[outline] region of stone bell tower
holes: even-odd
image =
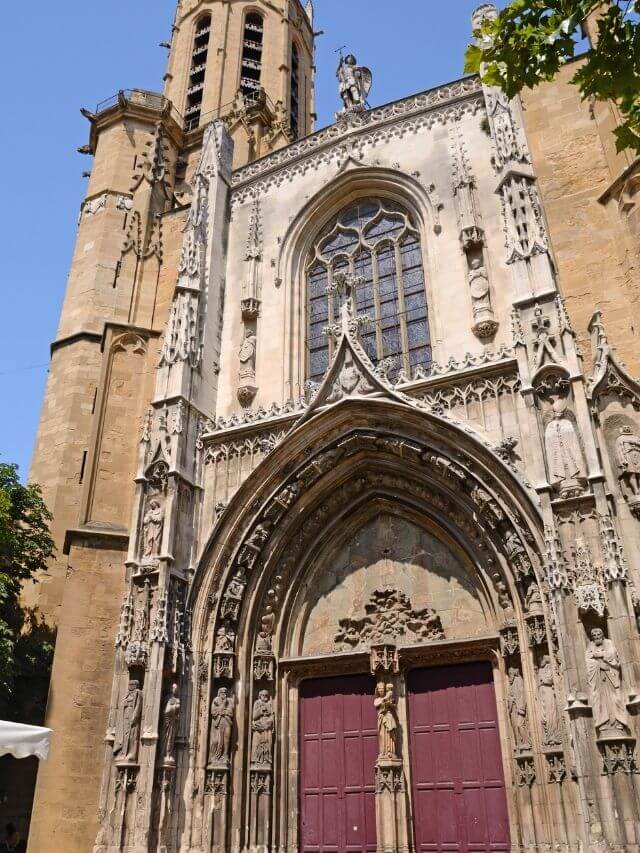
[[[180,0],[174,27],[164,93],[184,117],[186,130],[192,131],[216,118],[225,118],[235,144],[234,167],[256,159],[311,132],[315,118],[313,100],[314,57],[313,52],[313,7],[310,1],[305,6],[296,0],[259,1],[251,3],[223,0]]]
[[[89,122],[89,139],[78,151],[92,158],[86,195],[81,204],[76,243],[57,334],[51,346],[51,362],[30,477],[41,485],[52,514],[58,555],[37,587],[25,590],[26,604],[35,605],[58,632],[46,721],[58,733],[50,761],[39,771],[30,836],[30,850],[45,850],[53,837],[56,849],[87,850],[87,839],[95,838],[100,769],[93,757],[101,751],[110,699],[112,661],[131,533],[137,523],[136,481],[140,476],[140,440],[151,421],[163,424],[162,451],[179,438],[193,442],[192,428],[199,418],[216,417],[228,231],[225,202],[232,171],[313,131],[313,8],[296,0],[232,0],[179,0],[174,22],[163,92],[125,89],[83,113]],[[216,257],[201,259],[202,247],[184,247],[185,234],[199,233],[205,226],[189,219],[189,212],[200,208],[203,181],[212,181],[202,157],[205,136],[217,153],[215,205],[207,215]],[[173,458],[169,467],[184,495],[189,477]],[[195,260],[208,276],[203,285],[192,284]],[[163,369],[172,375],[165,388],[157,385],[156,372]],[[216,141],[205,132],[216,121]],[[190,381],[175,379],[185,369]]]

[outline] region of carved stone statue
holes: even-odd
[[[508,674],[507,704],[516,750],[523,751],[531,748],[528,725],[528,716],[525,695],[524,681],[517,667],[509,667]]]
[[[275,726],[275,715],[273,709],[273,704],[268,691],[261,690],[254,704],[252,716],[252,728],[253,736],[252,740],[251,761],[253,765],[270,766],[272,761],[273,738]]]
[[[562,725],[555,692],[552,663],[549,655],[543,655],[538,671],[538,697],[540,705],[540,715],[544,735],[543,742],[545,746],[554,746],[562,743]]]
[[[223,626],[217,631],[215,644],[214,653],[222,653],[224,654],[233,653],[234,649],[235,633],[231,631]]]
[[[209,762],[213,764],[218,763],[228,763],[229,759],[233,723],[234,703],[233,697],[229,696],[227,689],[223,687],[218,690],[217,696],[213,699],[211,707],[211,726],[209,756]]]
[[[627,425],[622,427],[615,446],[616,458],[621,485],[626,498],[631,501],[637,499],[640,503],[640,437],[632,433],[631,427]]]
[[[255,378],[256,346],[256,337],[255,333],[252,329],[248,328],[245,333],[245,337],[239,352],[240,368],[239,375],[241,379]]]
[[[586,650],[586,658],[587,676],[591,694],[595,727],[599,735],[612,731],[629,731],[629,719],[622,690],[621,667],[617,651],[612,641],[604,636],[603,630],[595,627],[591,632],[591,639]]]
[[[178,727],[181,704],[178,685],[173,683],[163,713],[159,752],[161,761],[166,764],[175,764],[175,741]]]
[[[119,761],[132,762],[137,761],[142,710],[142,691],[137,680],[131,679],[128,684],[127,692],[123,698],[117,711],[116,727],[113,754]]]
[[[164,523],[164,511],[161,504],[156,498],[150,501],[149,506],[143,518],[143,546],[142,550],[144,558],[150,558],[158,555],[160,551],[163,527]]]
[[[491,304],[489,280],[487,270],[480,258],[475,258],[471,263],[468,278],[472,303],[473,321],[474,319],[473,332],[480,337],[488,337],[495,333],[498,325],[495,320]]]
[[[541,592],[538,584],[534,582],[529,587],[526,594],[526,608],[528,614],[539,614],[543,612],[543,604]]]
[[[398,758],[396,738],[398,727],[393,685],[379,682],[376,687],[374,703],[377,713],[378,720],[379,758]]]
[[[345,57],[341,57],[336,76],[339,82],[339,93],[344,105],[343,113],[351,111],[360,111],[365,109],[366,100],[372,85],[372,73],[368,68],[357,65],[356,57],[350,54]]]
[[[545,444],[551,485],[557,489],[562,497],[570,497],[583,491],[581,482],[586,476],[583,456],[575,426],[571,420],[566,416],[566,401],[560,399],[553,402],[553,417],[547,425],[545,432]]]
[[[255,648],[256,652],[264,654],[272,652],[272,638],[270,633],[262,629],[257,635]]]

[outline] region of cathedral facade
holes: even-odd
[[[513,102],[472,76],[375,108],[366,102],[373,75],[350,54],[339,60],[335,124],[313,132],[313,8],[296,0],[180,0],[163,94],[125,90],[87,114],[93,165],[52,362],[32,471],[53,511],[60,554],[38,588],[38,607],[59,626],[47,720],[55,732],[50,760],[39,771],[28,850],[109,853],[402,853],[430,851],[640,851],[640,786],[637,762],[640,697],[640,386],[630,375],[640,366],[634,342],[637,226],[635,161],[613,151],[611,107],[578,103],[565,78]],[[496,8],[485,4],[474,14],[473,29]]]

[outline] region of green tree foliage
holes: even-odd
[[[49,531],[50,515],[37,485],[24,486],[20,483],[16,465],[0,464],[0,716],[35,723],[42,714],[53,653],[54,635],[36,612],[20,607],[20,592],[23,584],[34,581],[39,572],[46,570],[47,560],[55,553],[54,543]]]
[[[501,88],[511,98],[526,87],[532,88],[541,82],[552,80],[564,64],[576,55],[576,39],[582,23],[590,13],[598,13],[598,38],[587,52],[572,79],[584,98],[592,97],[599,100],[611,100],[617,104],[624,121],[615,132],[618,151],[628,147],[640,154],[640,26],[634,0],[513,0],[498,15],[496,20],[486,20],[476,34],[476,43],[468,47],[465,60],[465,72],[480,73],[484,83]]]

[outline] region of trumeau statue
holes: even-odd
[[[165,763],[175,764],[175,742],[178,726],[181,704],[178,685],[174,683],[171,687],[171,690],[164,708],[159,750],[161,761]]]
[[[538,671],[538,697],[540,705],[540,714],[544,737],[543,742],[545,746],[554,746],[562,743],[562,723],[558,708],[555,692],[552,663],[549,655],[543,655]]]
[[[393,685],[379,682],[376,687],[374,702],[378,719],[379,758],[398,758],[396,740],[398,723],[396,715],[396,705]]]
[[[593,709],[594,723],[599,736],[609,732],[629,731],[629,718],[626,708],[622,688],[621,667],[617,651],[612,641],[604,636],[603,630],[595,627],[591,632],[591,639],[586,650],[586,658],[587,676],[590,689]]]
[[[160,502],[156,499],[152,499],[144,516],[143,523],[143,546],[142,550],[144,558],[149,558],[157,556],[160,552],[163,527],[164,523],[164,511]]]
[[[270,766],[272,762],[273,736],[275,725],[275,715],[273,709],[273,704],[268,691],[261,690],[254,704],[252,718],[252,729],[253,735],[252,740],[251,761],[253,765],[264,766]]]
[[[516,667],[509,667],[508,674],[507,705],[516,749],[518,751],[529,750],[531,746],[528,728],[528,717],[526,703],[524,682],[522,676]]]
[[[122,700],[117,712],[116,726],[113,753],[118,760],[128,762],[133,762],[137,760],[142,709],[142,691],[137,680],[130,680],[127,691]]]
[[[372,73],[367,67],[357,65],[357,61],[354,55],[350,54],[345,57],[341,57],[337,72],[337,76],[339,83],[339,93],[344,105],[341,115],[354,111],[363,111],[366,106],[366,101],[372,85]]]
[[[582,491],[581,481],[585,479],[586,475],[583,456],[575,426],[566,414],[566,400],[560,399],[553,402],[553,416],[547,425],[545,432],[545,443],[549,472],[550,483],[559,491],[561,497],[569,497]]]
[[[222,763],[227,764],[229,760],[233,722],[234,700],[230,697],[226,688],[220,688],[212,702],[211,711],[211,732],[210,737],[209,760],[210,764]]]

